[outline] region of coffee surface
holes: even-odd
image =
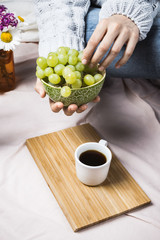
[[[88,150],[82,153],[81,154],[79,158],[79,159],[83,164],[91,166],[99,166],[104,164],[108,161],[107,160],[105,156],[105,155],[98,151],[94,150]]]

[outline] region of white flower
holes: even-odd
[[[3,32],[8,32],[9,31],[10,32],[15,29],[17,28],[15,27],[13,27],[9,25],[8,27],[4,27],[3,30]]]
[[[18,25],[18,29],[22,30],[26,30],[25,29],[29,24],[26,22],[19,22]]]
[[[28,23],[20,16],[17,17],[18,21],[18,27],[21,31],[22,30],[26,27],[24,26],[28,26]]]
[[[2,49],[6,51],[13,50],[15,49],[15,46],[20,44],[20,31],[13,29],[15,30],[11,30],[7,32],[0,32],[0,49]]]

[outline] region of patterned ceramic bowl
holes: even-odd
[[[44,87],[47,94],[48,94],[49,98],[55,102],[61,102],[65,105],[63,106],[67,106],[71,104],[75,104],[79,106],[83,104],[85,104],[93,100],[99,93],[103,85],[105,80],[106,73],[104,70],[103,74],[103,78],[98,82],[90,86],[85,87],[77,89],[71,89],[71,95],[68,97],[62,97],[60,93],[61,89],[61,87],[59,87],[53,86],[41,79],[41,81]]]

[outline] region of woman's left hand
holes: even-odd
[[[126,44],[125,52],[124,53],[121,59],[117,62],[115,68],[119,68],[126,63],[131,56],[135,48],[139,38],[139,30],[137,26],[132,20],[125,16],[121,15],[114,15],[110,17],[102,20],[101,20],[97,26],[90,39],[86,47],[83,52],[82,63],[85,64],[90,63],[91,68],[92,67],[96,65],[96,64],[100,62],[108,50],[110,49],[109,53],[100,65],[99,70],[102,71],[107,68],[119,53],[123,46]],[[97,45],[99,47],[96,49]]]
[[[78,107],[76,104],[72,104],[67,107],[64,107],[63,103],[61,102],[53,102],[53,101],[49,99],[50,106],[51,110],[55,113],[57,113],[61,111],[63,109],[65,115],[70,116],[74,114],[75,112],[80,113],[84,112],[87,109],[88,105],[86,104],[84,104]],[[44,98],[46,95],[45,89],[44,88],[40,80],[40,79],[37,78],[36,84],[35,87],[35,91],[39,94],[41,98]],[[98,96],[91,102],[98,103],[100,101],[100,97]]]

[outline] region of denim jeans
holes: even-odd
[[[123,54],[125,48],[123,48],[119,54],[107,69],[107,75],[111,77],[115,77],[136,78],[143,78],[155,80],[159,78],[160,78],[160,16],[157,15],[157,16],[154,21],[153,25],[145,40],[138,42],[133,54],[126,64],[119,69],[115,69],[115,64],[118,60]],[[85,38],[87,43],[93,32],[95,28],[98,23],[99,15],[100,8],[95,8],[91,7],[86,18],[86,34]]]

